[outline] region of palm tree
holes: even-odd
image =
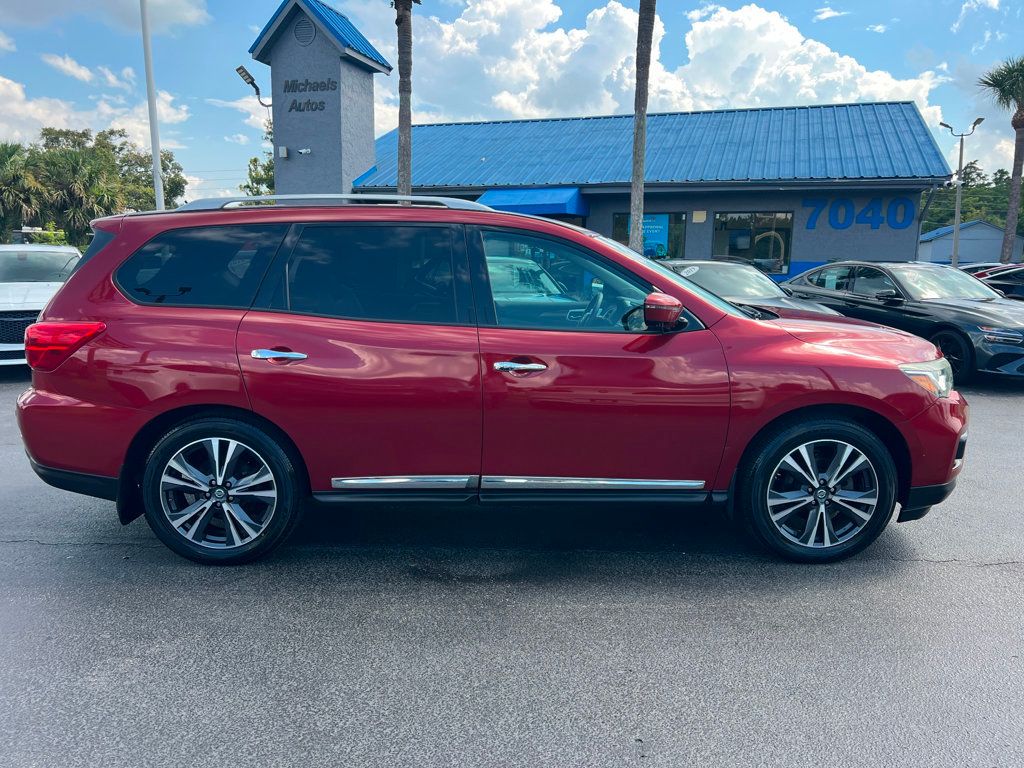
[[[398,167],[397,180],[397,194],[402,195],[411,195],[411,104],[412,82],[412,4],[420,4],[420,0],[393,0],[392,4],[396,11],[399,81]]]
[[[643,253],[643,232],[646,131],[648,93],[650,64],[656,8],[656,0],[640,0],[635,64],[636,74],[634,110],[634,123],[630,215],[629,247],[638,252]]]
[[[11,142],[0,142],[0,226],[4,227],[0,233],[0,238],[6,237],[10,230],[29,223],[40,211],[45,204],[45,190],[34,174],[27,150],[23,145]]]
[[[92,219],[123,211],[126,205],[124,189],[115,167],[107,165],[90,158],[84,153],[71,149],[61,149],[46,153],[45,164],[46,182],[52,193],[51,207],[53,218],[60,229],[64,230],[70,243],[78,244],[86,241]]]
[[[1021,200],[1022,165],[1024,167],[1024,56],[1008,59],[978,79],[978,84],[989,93],[1000,107],[1013,111],[1011,124],[1015,132],[1015,139],[1009,195],[1009,204],[1006,220],[1000,260],[1005,264],[1010,261],[1014,245]]]

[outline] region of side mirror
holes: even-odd
[[[658,292],[652,292],[646,296],[643,306],[644,316],[644,321],[648,328],[660,332],[666,332],[676,329],[679,325],[683,309],[682,302],[675,298],[666,294]]]
[[[885,303],[897,303],[903,300],[894,289],[888,289],[886,290],[882,290],[875,293],[874,298]]]

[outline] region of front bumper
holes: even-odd
[[[903,522],[917,520],[923,517],[930,511],[931,507],[942,502],[950,496],[957,484],[957,477],[964,461],[968,434],[964,433],[958,437],[956,452],[951,469],[952,479],[939,484],[918,486],[909,488],[906,498],[901,507],[897,522]]]
[[[991,342],[984,339],[981,333],[972,336],[975,347],[976,365],[978,370],[987,372],[1013,376],[1024,376],[1024,345]]]

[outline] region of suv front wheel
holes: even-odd
[[[805,562],[827,562],[842,559],[862,550],[875,540],[890,521],[896,504],[897,472],[891,454],[877,436],[855,423],[829,419],[815,419],[785,427],[758,444],[752,457],[742,469],[738,484],[740,508],[753,532],[761,542],[788,559]]]
[[[168,431],[150,451],[142,481],[146,520],[160,540],[178,554],[198,562],[214,564],[235,564],[260,558],[281,544],[298,523],[302,497],[296,470],[287,453],[261,429],[249,423],[223,418],[204,418],[182,424]]]

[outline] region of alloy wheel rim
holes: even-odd
[[[770,521],[781,535],[794,544],[813,549],[825,549],[846,543],[859,534],[871,520],[878,506],[879,486],[876,472],[871,462],[863,452],[849,443],[838,440],[816,440],[799,445],[784,456],[773,472],[766,497]]]
[[[227,437],[211,437],[192,442],[180,449],[165,465],[160,479],[160,499],[163,512],[174,529],[187,540],[202,547],[213,549],[235,549],[255,541],[265,531],[273,516],[278,500],[276,481],[267,463],[257,451],[242,442]]]

